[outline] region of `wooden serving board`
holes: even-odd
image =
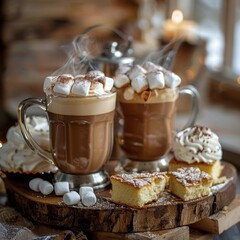
[[[194,223],[220,211],[224,206],[228,206],[235,197],[236,193],[237,172],[234,166],[227,162],[223,162],[224,168],[222,175],[228,178],[227,182],[214,187],[211,195],[192,201],[184,202],[175,197],[168,192],[164,192],[160,198],[155,203],[147,204],[144,208],[138,209],[131,208],[115,204],[111,202],[109,190],[96,193],[98,199],[96,204],[92,207],[85,207],[80,203],[74,206],[66,206],[62,201],[62,197],[55,196],[54,193],[45,197],[41,193],[37,193],[30,190],[27,182],[14,181],[8,178],[4,179],[9,201],[17,209],[25,216],[37,222],[54,226],[87,231],[113,232],[118,233],[156,231],[178,227]]]

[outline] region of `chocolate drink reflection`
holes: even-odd
[[[147,103],[133,103],[119,102],[120,106],[123,116],[124,116],[122,128],[120,135],[120,144],[125,153],[127,157],[133,160],[144,161],[151,161],[159,159],[169,152],[171,145],[173,141],[175,125],[176,102],[174,100],[173,102]]]
[[[48,112],[50,123],[50,139],[51,139],[53,155],[57,165],[64,173],[85,174],[93,173],[101,170],[106,160],[109,159],[112,149],[112,141],[113,137],[112,135],[114,111],[104,114],[89,116],[65,116]]]

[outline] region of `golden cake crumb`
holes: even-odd
[[[164,190],[168,180],[168,176],[164,173],[157,172],[159,173],[140,173],[124,174],[112,175],[110,179],[112,184],[111,197],[112,201],[116,203],[126,205],[132,207],[141,208],[146,204],[154,201],[158,199],[160,195]]]

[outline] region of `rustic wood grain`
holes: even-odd
[[[209,232],[217,234],[220,234],[240,221],[240,195],[237,195],[235,199],[231,202],[231,204],[222,210],[215,214],[203,219],[200,221],[191,225],[191,227],[195,228]]]
[[[189,240],[189,227],[185,226],[184,227],[180,227],[169,230],[165,230],[150,232],[130,233],[122,233],[102,232],[93,232],[89,234],[89,238],[96,240],[111,240],[109,239],[120,240],[124,239],[127,240]]]
[[[229,205],[236,195],[236,182],[237,176],[235,167],[228,163],[224,163],[225,167],[223,174],[229,178],[231,178],[228,183],[224,185],[209,196],[189,202],[183,202],[169,193],[165,191],[157,202],[148,205],[141,209],[135,209],[115,204],[110,201],[110,197],[109,190],[97,193],[98,201],[96,205],[90,208],[85,207],[80,203],[76,206],[67,206],[62,203],[62,198],[58,197],[53,194],[45,197],[38,193],[31,191],[28,187],[27,183],[14,181],[9,179],[5,179],[6,186],[10,202],[17,209],[25,216],[35,221],[50,225],[75,229],[83,229],[87,231],[114,232],[130,233],[134,232],[153,231],[174,228],[194,223],[219,211],[225,206]]]

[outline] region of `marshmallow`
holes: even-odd
[[[47,78],[46,76],[43,87],[43,91],[47,94],[50,94],[51,93],[51,89],[53,85],[57,80],[57,76],[48,76]]]
[[[63,202],[68,205],[72,205],[77,204],[80,202],[80,195],[75,191],[71,191],[69,192],[64,194],[63,197]]]
[[[86,96],[88,95],[91,84],[91,82],[87,80],[76,80],[72,87],[72,93],[76,95],[82,96]]]
[[[72,75],[66,74],[64,74],[58,77],[54,87],[53,86],[53,90],[56,94],[57,93],[65,95],[69,95],[71,90],[71,88],[74,83],[74,81]]]
[[[80,186],[79,192],[80,196],[82,196],[88,192],[93,192],[94,191],[92,187],[90,186],[82,186],[81,188]]]
[[[37,192],[41,191],[39,189],[39,184],[44,180],[40,178],[35,178],[31,180],[30,180],[29,184],[29,188],[34,191]]]
[[[134,94],[135,92],[133,88],[131,87],[129,87],[125,89],[123,95],[124,99],[127,100],[132,100],[134,98]]]
[[[100,78],[102,78],[106,75],[102,72],[97,70],[92,70],[94,71],[89,71],[86,75],[86,77],[87,79],[93,81],[91,80],[96,80]]]
[[[112,87],[113,87],[114,81],[113,79],[109,77],[105,77],[103,83],[104,81],[104,90],[107,91],[111,91]]]
[[[162,72],[158,71],[153,71],[155,72],[148,72],[146,76],[149,84],[149,88],[152,89],[158,88],[160,89],[164,88],[165,84],[164,76]]]
[[[96,95],[94,94],[98,95],[102,95],[106,93],[105,92],[103,88],[103,84],[99,82],[95,81],[97,82],[93,82],[91,85],[90,89],[89,94]]]
[[[44,180],[39,183],[39,188],[40,192],[44,195],[48,195],[53,192],[53,186],[50,182],[46,181],[45,182]]]
[[[95,192],[88,191],[84,194],[83,194],[82,198],[82,202],[84,206],[88,206],[86,207],[92,206],[96,203],[97,199],[95,194],[93,193]]]
[[[141,93],[143,91],[148,89],[148,83],[146,79],[145,75],[138,75],[136,78],[132,79],[131,84],[133,88],[137,93]]]
[[[158,69],[163,72],[165,80],[165,84],[169,87],[171,88],[175,88],[180,85],[181,81],[181,78],[177,75],[170,71],[166,69],[161,66],[158,66]]]
[[[180,85],[181,81],[181,78],[177,75],[171,72],[169,72],[165,74],[165,82],[167,86],[171,88],[175,88]]]
[[[155,71],[160,68],[155,64],[149,61],[148,61],[146,62],[145,62],[143,67],[148,71],[146,72],[150,72]]]
[[[139,65],[135,65],[130,71],[129,74],[129,78],[132,80],[136,79],[137,77],[145,75],[146,71],[144,68]]]
[[[114,84],[117,88],[121,88],[128,85],[130,82],[130,80],[127,75],[121,74],[119,74],[115,76],[114,80]]]
[[[67,182],[63,182],[63,181],[61,182],[56,182],[54,185],[55,194],[58,196],[64,195],[65,193],[69,192],[69,183]]]

